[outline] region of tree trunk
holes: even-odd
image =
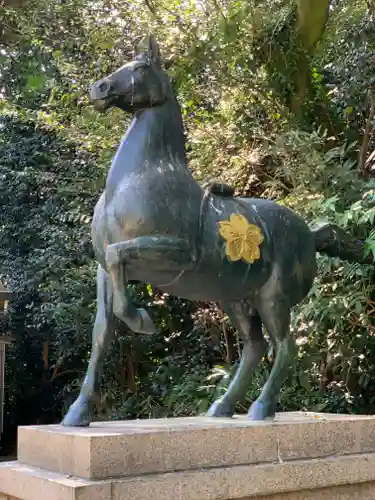
[[[296,0],[297,10],[297,19],[296,30],[299,37],[305,50],[310,54],[314,49],[323,36],[328,19],[329,13],[330,0]]]
[[[292,112],[298,116],[302,106],[309,94],[311,86],[310,63],[310,58],[313,53],[316,46],[323,36],[329,15],[330,0],[295,0],[297,8],[297,17],[295,30],[300,49],[298,54],[297,69],[296,73],[293,78],[295,93],[292,99],[290,107]]]

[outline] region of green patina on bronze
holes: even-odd
[[[91,90],[91,101],[100,111],[115,106],[134,115],[132,123],[120,144],[109,171],[104,192],[96,205],[92,226],[92,241],[98,262],[97,287],[97,312],[93,333],[91,358],[80,394],[62,421],[65,426],[89,426],[93,401],[97,395],[101,362],[114,333],[114,317],[120,318],[135,333],[154,334],[154,322],[146,310],[137,308],[132,302],[126,286],[129,281],[146,282],[170,294],[194,300],[218,302],[242,336],[244,344],[240,365],[225,395],[211,405],[207,415],[215,417],[232,416],[237,402],[245,395],[251,374],[262,358],[267,346],[262,330],[263,324],[276,348],[276,359],[268,380],[249,411],[249,419],[260,420],[274,416],[281,385],[293,361],[296,346],[289,332],[290,309],[303,299],[311,288],[316,272],[316,251],[324,251],[330,255],[365,262],[362,243],[355,240],[335,226],[326,225],[311,230],[303,220],[289,209],[269,200],[234,197],[233,188],[216,182],[202,187],[194,179],[188,168],[181,115],[168,75],[162,68],[159,49],[154,39],[150,36],[137,50],[133,61],[94,84]],[[237,235],[222,229],[234,214],[251,227]],[[228,240],[232,241],[229,252],[233,254],[228,258]]]

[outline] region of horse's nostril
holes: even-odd
[[[106,82],[102,82],[99,86],[99,91],[103,93],[108,91],[110,87],[108,83]]]

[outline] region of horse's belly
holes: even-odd
[[[208,268],[200,266],[194,271],[182,271],[179,273],[167,274],[162,272],[159,276],[155,273],[151,284],[155,286],[164,292],[190,300],[205,301],[236,301],[255,294],[267,281],[271,272],[271,267],[263,262],[259,262],[258,264],[248,265],[242,262],[229,262],[217,267]]]

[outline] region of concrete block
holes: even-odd
[[[219,419],[200,417],[93,423],[89,428],[68,428],[60,426],[32,426],[19,428],[18,461],[49,471],[77,476],[88,479],[99,479],[175,471],[183,471],[204,468],[225,467],[352,454],[375,451],[375,416],[351,416],[303,413],[280,413],[273,422],[250,422],[245,416],[231,419]]]
[[[0,464],[0,492],[7,500],[11,497],[20,500],[151,500],[218,500],[242,500],[246,499],[263,500],[349,500],[349,492],[351,500],[370,500],[375,497],[375,454],[352,455],[274,463],[160,473],[103,480],[87,480],[67,475],[48,472],[16,462]]]

